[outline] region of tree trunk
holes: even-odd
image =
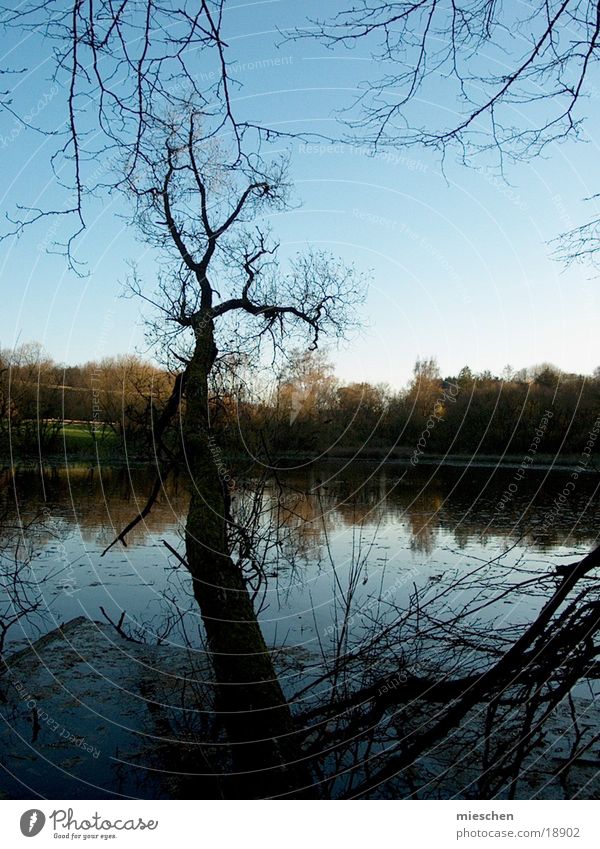
[[[185,398],[186,402],[183,425],[185,457],[191,480],[191,497],[186,528],[187,561],[192,575],[195,598],[199,604],[218,685],[217,703],[232,749],[238,780],[235,790],[242,797],[265,797],[289,793],[299,796],[311,795],[309,770],[301,763],[292,765],[301,755],[295,741],[294,726],[290,709],[281,689],[242,574],[229,555],[227,538],[226,485],[219,476],[217,460],[209,439],[208,378],[217,353],[214,341],[212,320],[204,318],[196,329],[195,350],[187,371]]]

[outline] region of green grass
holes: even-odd
[[[62,425],[60,436],[64,441],[67,452],[95,451],[96,447],[103,449],[116,448],[119,443],[113,431],[108,429],[103,432],[100,428],[94,436],[87,425],[80,423],[71,423]]]
[[[95,435],[85,423],[69,423],[60,424],[57,430],[44,433],[42,453],[45,459],[55,458],[64,460],[65,456],[80,460],[96,458],[100,456],[106,461],[120,459],[124,452],[121,440],[108,428],[103,431],[99,429]],[[9,450],[8,440],[0,442],[0,456],[3,460],[11,456],[17,456],[24,459],[39,456],[40,445],[38,439],[39,435],[35,429],[29,429],[26,434],[14,433],[12,450]],[[132,457],[134,452],[130,449],[127,454]]]

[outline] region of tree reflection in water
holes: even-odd
[[[218,684],[211,722],[199,727],[188,708],[185,735],[181,718],[176,726],[187,743],[157,746],[155,754],[176,783],[178,794],[227,796],[302,795],[308,792],[324,797],[397,796],[486,798],[573,795],[581,782],[581,764],[593,763],[598,730],[586,715],[590,702],[583,699],[585,681],[593,694],[600,606],[594,575],[599,550],[556,571],[541,555],[571,532],[570,516],[553,526],[552,535],[536,540],[534,518],[546,509],[523,493],[530,512],[517,503],[512,523],[489,524],[498,486],[480,475],[490,492],[477,504],[472,478],[464,486],[457,471],[408,486],[380,470],[366,486],[364,473],[321,475],[291,473],[239,487],[234,500],[237,527],[231,533],[231,555],[244,577],[248,598],[261,620],[279,616],[272,609],[277,587],[289,598],[297,585],[311,584],[317,571],[332,588],[325,605],[316,604],[308,641],[286,640],[283,631],[269,655],[288,718],[288,738],[302,762],[302,769],[286,769],[281,763],[260,761],[266,749],[246,734],[232,744]],[[77,528],[85,542],[103,545],[129,520],[147,487],[149,471],[103,470],[100,489],[97,471],[72,469],[44,473],[45,503],[34,473],[5,481],[4,494],[14,482],[22,525],[18,539],[14,537],[16,515],[7,494],[3,509],[3,598],[12,604],[8,585],[18,589],[24,619],[40,614],[47,600],[46,585],[33,585],[29,569],[39,550],[53,544],[59,531]],[[124,616],[114,606],[105,613],[128,638],[164,644],[186,644],[204,659],[206,632],[198,632],[188,579],[188,599],[166,593],[160,626]],[[150,541],[170,534],[171,564],[180,568],[185,556],[176,547],[176,528],[181,526],[188,496],[185,485],[175,477],[167,479],[160,501],[127,542],[143,551]],[[411,563],[395,561],[392,545],[381,559],[373,541],[404,526],[413,552]],[[451,530],[458,558],[444,569],[424,569],[440,540]],[[594,535],[581,523],[571,546],[589,544]],[[341,536],[353,542],[345,560],[334,555]],[[257,717],[241,712],[244,728],[257,728]],[[256,682],[245,678],[243,706]],[[230,682],[228,709],[235,703],[235,682]],[[267,717],[273,708],[264,703],[255,710]],[[212,783],[195,776],[208,771],[215,775]],[[579,497],[588,503],[592,479]],[[70,493],[73,515],[65,518]],[[569,508],[584,515],[579,502]],[[478,539],[477,555],[468,545]],[[276,737],[270,751],[280,751]],[[7,564],[21,563],[16,573]]]

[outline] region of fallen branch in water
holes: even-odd
[[[112,620],[106,612],[104,608],[100,605],[100,610],[105,619],[117,632],[120,636],[129,641],[143,645],[143,641],[136,639],[125,631],[122,626],[127,612],[123,610],[117,623]]]

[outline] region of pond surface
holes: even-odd
[[[582,474],[572,483],[572,472],[530,468],[520,480],[515,469],[418,466],[337,461],[278,471],[266,487],[263,523],[275,516],[285,535],[265,550],[264,570],[267,579],[256,599],[268,644],[298,646],[314,652],[334,638],[339,622],[335,612],[353,575],[356,583],[350,626],[359,630],[380,605],[399,606],[415,588],[447,583],[463,574],[481,572],[481,579],[496,587],[520,574],[546,572],[584,556],[597,538],[600,516],[597,473]],[[117,621],[125,610],[124,627],[152,642],[162,639],[173,645],[200,643],[203,634],[200,619],[190,594],[189,575],[164,543],[183,553],[183,535],[188,498],[185,481],[170,477],[150,515],[128,536],[126,548],[119,543],[102,556],[104,550],[143,507],[155,476],[151,467],[105,468],[73,466],[66,468],[4,470],[0,479],[6,527],[19,522],[29,526],[21,553],[28,548],[33,576],[40,584],[44,612],[11,631],[15,647],[77,616]],[[532,591],[519,602],[500,603],[485,615],[516,623],[527,621],[540,601]],[[473,587],[456,591],[457,606],[472,597]],[[233,497],[245,504],[242,491]]]

